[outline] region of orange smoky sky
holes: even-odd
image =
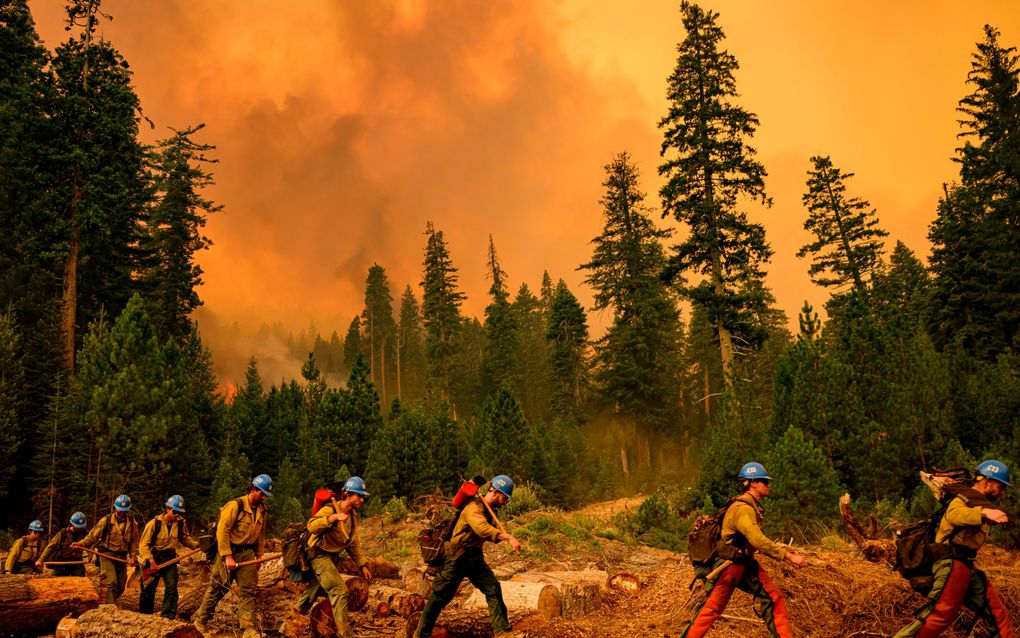
[[[200,140],[218,146],[210,197],[226,207],[207,222],[213,248],[198,257],[206,275],[200,293],[210,314],[253,331],[260,323],[280,321],[297,330],[314,320],[322,333],[342,332],[362,307],[364,279],[373,261],[386,268],[396,298],[408,283],[418,289],[427,220],[445,232],[471,315],[480,315],[486,303],[485,254],[490,233],[514,289],[522,282],[537,290],[543,270],[566,281],[585,303],[593,298],[576,267],[590,256],[590,240],[600,232],[603,165],[626,149],[639,165],[649,204],[658,208],[660,133],[655,125],[666,109],[666,82],[683,35],[677,1],[597,0],[490,2],[482,0],[264,1],[106,0],[102,32],[130,62],[145,114],[157,127],[144,135],[151,141],[198,121],[208,124]],[[772,209],[751,208],[751,217],[764,223],[774,251],[768,280],[782,309],[793,319],[805,298],[819,308],[828,294],[811,283],[795,251],[808,241],[801,198],[811,155],[830,155],[838,167],[856,174],[849,189],[874,204],[891,241],[902,240],[923,258],[928,254],[927,230],[943,183],[954,179],[958,100],[970,91],[964,81],[984,23],[999,27],[1003,45],[1020,45],[1020,8],[1015,1],[846,2],[722,0],[704,4],[720,13],[728,48],[742,64],[737,76],[741,104],[762,121],[753,143],[767,169]],[[41,36],[51,49],[65,38],[61,1],[34,0],[31,4]],[[605,315],[590,317],[598,333],[609,320]]]

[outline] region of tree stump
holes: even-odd
[[[66,618],[60,621],[55,634],[57,638],[201,638],[202,634],[191,624],[179,621],[173,621],[154,615],[145,615],[126,610],[120,609],[113,605],[104,605],[96,609],[86,612],[77,618]]]
[[[424,567],[419,566],[412,569],[407,572],[404,577],[404,589],[410,592],[418,594],[427,600],[432,592],[432,586],[431,581],[426,579]]]
[[[597,610],[601,604],[601,593],[603,589],[608,589],[609,581],[609,576],[607,572],[595,570],[585,570],[583,571],[546,572],[532,572],[516,575],[510,580],[517,582],[545,583],[553,585],[559,590],[561,597],[561,616],[566,619],[574,619],[582,617]]]
[[[864,558],[869,562],[878,563],[884,562],[891,566],[895,564],[896,549],[893,541],[875,538],[877,525],[872,522],[873,517],[869,517],[869,523],[867,527],[860,522],[850,510],[850,494],[844,494],[839,501],[839,505],[841,516],[850,536],[860,550]]]
[[[65,577],[35,578],[24,575],[0,575],[0,626],[4,633],[51,633],[65,615],[75,616],[99,606],[99,594],[89,579],[82,577]]]
[[[537,612],[548,618],[558,617],[562,615],[562,596],[557,586],[547,583],[522,582],[513,580],[500,582],[503,598],[508,610],[531,612]],[[475,589],[464,604],[464,608],[481,607],[487,607],[486,599],[480,591]]]
[[[363,609],[368,601],[369,591],[369,586],[366,580],[359,576],[352,576],[341,573],[341,577],[344,581],[347,589],[347,603],[349,611],[359,611]]]

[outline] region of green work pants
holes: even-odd
[[[223,556],[218,556],[213,566],[208,588],[196,617],[197,622],[207,623],[214,613],[217,605],[230,589],[232,583],[236,581],[239,588],[238,618],[239,626],[243,629],[255,629],[254,619],[256,602],[255,591],[258,580],[258,564],[239,567],[232,572],[227,571]],[[238,563],[256,559],[255,549],[244,549],[233,552],[233,559]]]
[[[320,590],[324,590],[329,599],[337,629],[337,635],[343,638],[353,638],[354,634],[348,621],[347,590],[346,585],[335,565],[336,555],[321,555],[311,560],[311,565],[317,581],[310,584],[303,594],[299,602],[300,605],[307,605],[313,603]]]
[[[126,564],[99,557],[99,562],[100,579],[105,589],[105,603],[114,604],[123,592],[125,588],[127,580],[127,566]],[[114,553],[114,556],[126,558],[126,554],[123,555]]]
[[[159,570],[140,591],[139,604],[139,612],[145,614],[150,614],[154,613],[155,594],[160,580],[164,583],[164,591],[161,609],[161,616],[171,620],[175,619],[178,605],[178,581],[179,577],[178,564],[174,563]],[[154,552],[154,563],[159,564],[173,559],[177,552],[169,551],[165,553]]]
[[[503,600],[501,586],[491,569],[486,563],[480,547],[465,549],[459,556],[446,559],[434,581],[432,594],[427,601],[414,636],[418,638],[430,638],[437,620],[442,610],[453,599],[461,582],[466,578],[485,596],[489,609],[493,632],[497,634],[511,629],[506,606]]]

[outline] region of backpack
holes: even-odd
[[[282,558],[283,566],[291,572],[308,572],[311,568],[306,552],[309,534],[305,523],[298,522],[290,524],[286,527],[281,537],[282,545]]]
[[[199,538],[200,547],[203,551],[207,561],[212,562],[218,557],[218,545],[217,536],[218,518],[210,527],[207,534]],[[240,512],[243,507],[243,496],[232,500],[237,503]]]
[[[418,542],[423,561],[431,568],[437,568],[442,565],[447,557],[446,545],[450,540],[462,512],[475,498],[474,497],[463,499],[455,508],[453,515],[445,517],[438,513],[435,517],[430,519],[430,524],[418,535]]]
[[[711,515],[703,514],[696,519],[688,534],[687,545],[688,556],[695,568],[710,566],[721,553],[726,555],[721,557],[731,560],[737,557],[743,551],[738,547],[726,546],[721,541],[722,524],[725,514],[738,498],[734,497],[715,513]]]
[[[958,549],[952,545],[952,540],[958,529],[942,542],[936,543],[937,532],[950,502],[958,496],[969,506],[990,504],[983,496],[966,487],[947,488],[937,510],[930,518],[903,526],[895,531],[894,539],[895,549],[894,570],[907,579],[914,590],[926,595],[931,588],[933,579],[931,569],[933,564],[939,560],[958,556]]]

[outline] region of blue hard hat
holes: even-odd
[[[770,480],[772,479],[763,465],[757,462],[751,462],[744,464],[739,473],[739,480]]]
[[[363,497],[368,497],[369,493],[367,492],[364,480],[358,476],[352,476],[343,484],[343,491],[350,493],[358,494]]]
[[[40,533],[44,531],[44,528],[40,520],[33,520],[28,527],[29,531],[40,532]]]
[[[514,487],[514,483],[510,477],[506,475],[499,475],[494,477],[491,481],[493,488],[506,496],[508,500],[511,499]]]
[[[117,511],[121,512],[125,512],[131,510],[131,503],[130,499],[126,494],[122,494],[115,499],[114,503],[114,507]]]
[[[184,514],[186,512],[184,498],[180,495],[173,495],[166,501],[165,506],[171,509],[175,512]]]
[[[86,527],[86,518],[83,512],[77,511],[70,516],[70,523],[74,528],[79,529]]]
[[[270,476],[266,474],[261,474],[252,479],[251,485],[255,487],[268,497],[272,496],[272,480]]]
[[[977,472],[986,478],[998,481],[1008,487],[1012,487],[1010,480],[1010,470],[1006,464],[998,460],[991,459],[983,462],[977,467]]]

